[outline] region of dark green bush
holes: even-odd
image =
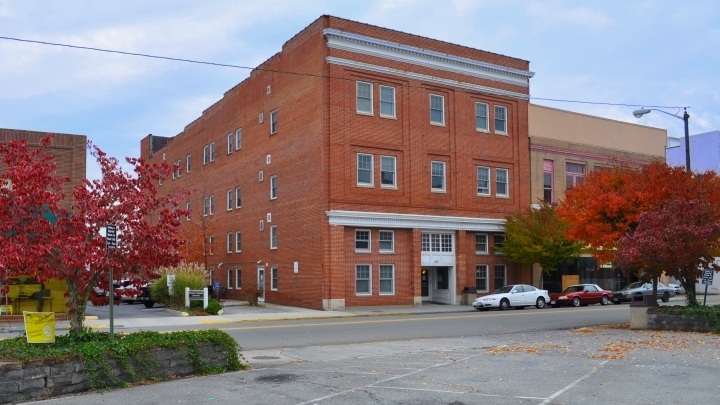
[[[163,304],[168,307],[177,309],[185,307],[185,288],[188,287],[192,290],[200,290],[206,287],[206,281],[204,276],[200,274],[176,274],[174,286],[172,295],[169,294],[167,283],[167,275],[162,276],[151,286],[151,295],[155,301]]]
[[[213,299],[212,299],[208,301],[208,306],[205,310],[208,314],[215,315],[219,312],[222,308],[221,304],[217,301]]]

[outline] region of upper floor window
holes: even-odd
[[[204,197],[203,202],[203,215],[205,216],[214,214],[214,196],[207,196],[209,197]]]
[[[488,239],[487,234],[482,234],[478,233],[474,235],[476,240],[475,243],[475,248],[476,254],[487,254],[488,252]]]
[[[277,191],[278,186],[277,175],[272,175],[270,178],[270,199],[277,199],[278,193],[278,189]]]
[[[491,192],[490,189],[490,167],[477,167],[477,195],[485,195],[489,196]]]
[[[270,134],[274,134],[277,133],[278,129],[278,114],[277,110],[273,110],[270,114]]]
[[[380,117],[396,117],[395,104],[395,88],[388,86],[379,86],[380,90]]]
[[[449,253],[453,252],[453,237],[451,234],[423,233],[421,235],[421,252],[444,252]]]
[[[191,169],[191,156],[189,153],[186,157],[186,173],[189,173]]]
[[[445,125],[444,106],[444,98],[443,96],[431,94],[430,97],[430,120],[431,124]]]
[[[509,195],[508,178],[509,170],[505,169],[498,168],[496,171],[496,196],[501,197],[508,197]]]
[[[355,230],[355,251],[370,251],[370,230]]]
[[[379,233],[379,252],[394,252],[394,231],[384,231],[380,230]]]
[[[231,211],[233,208],[233,201],[234,203],[233,196],[233,191],[232,189],[228,189],[227,192],[227,211]]]
[[[209,145],[205,145],[203,149],[203,164],[206,165],[210,162],[210,147]]]
[[[476,130],[486,132],[489,130],[488,113],[488,104],[484,103],[477,102],[475,103],[476,121]]]
[[[357,158],[357,185],[373,186],[373,155],[370,154],[358,153]]]
[[[191,218],[190,219],[191,207],[191,203],[187,202],[189,203],[186,203],[186,212],[187,210],[186,220],[188,220],[188,222]]]
[[[584,183],[585,171],[585,166],[581,164],[571,163],[566,163],[566,189],[570,189],[577,185]]]
[[[506,237],[504,234],[494,234],[493,237],[493,243],[494,253],[498,255],[503,254],[498,250],[503,248]]]
[[[241,231],[236,231],[235,234],[235,251],[236,253],[240,253],[242,249],[242,236]]]
[[[552,203],[553,199],[553,188],[554,166],[554,162],[551,160],[543,160],[543,197],[544,201],[548,203]]]
[[[357,113],[369,114],[373,114],[372,104],[372,84],[370,83],[357,81],[356,84],[356,109]]]
[[[270,228],[270,249],[277,249],[278,245],[278,232],[277,225],[272,225]]]
[[[228,155],[232,153],[234,150],[234,135],[232,132],[227,134],[227,153]]]
[[[446,191],[445,182],[445,162],[437,161],[431,161],[431,191]]]
[[[495,115],[494,119],[495,127],[495,133],[502,134],[507,134],[507,107],[501,106],[495,106],[494,109]]]
[[[242,202],[242,194],[241,187],[236,187],[235,190],[235,208],[241,208]]]
[[[242,146],[242,129],[237,129],[235,132],[235,150],[240,150]]]
[[[234,242],[233,239],[233,232],[228,232],[226,236],[226,245],[227,253],[232,253],[233,251]]]
[[[393,156],[381,156],[381,186],[386,187],[396,187],[396,158]]]

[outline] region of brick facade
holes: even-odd
[[[149,136],[141,141],[141,156],[151,161],[181,162],[179,176],[162,182],[161,193],[181,187],[193,189],[191,222],[206,221],[215,243],[207,264],[230,297],[243,298],[242,292],[227,283],[227,269],[242,268],[242,288],[256,285],[259,266],[265,270],[264,297],[269,302],[324,309],[373,305],[420,305],[424,299],[457,304],[465,287],[475,287],[476,264],[489,264],[488,290],[495,287],[492,272],[494,264],[507,264],[507,282],[530,282],[530,273],[492,253],[492,235],[502,232],[503,217],[530,205],[530,167],[528,127],[529,62],[518,59],[329,16],[322,16],[284,44],[281,51],[269,59],[173,138]],[[358,293],[356,274],[357,265],[370,265],[369,294]],[[226,233],[242,231],[242,252],[226,253]],[[478,195],[478,166],[488,168],[490,194]],[[369,251],[356,251],[356,230],[370,231]],[[475,253],[475,233],[488,234],[489,254]],[[476,129],[476,102],[487,108],[487,129]],[[358,86],[369,89],[370,109],[358,111]],[[431,190],[431,168],[444,166],[441,189]],[[368,177],[358,181],[358,154],[371,161]],[[226,193],[234,197],[236,187],[241,187],[242,207],[227,209]],[[392,251],[380,251],[380,232],[392,232]],[[442,120],[431,124],[431,100],[442,103]],[[214,195],[214,213],[203,217],[203,199]],[[215,142],[214,161],[204,164],[204,148]],[[380,266],[393,265],[393,277],[380,281]],[[450,247],[421,243],[432,234]],[[271,226],[277,226],[277,248],[271,248]],[[277,176],[277,198],[271,198],[271,177]],[[277,268],[277,289],[272,289],[272,268]],[[508,190],[507,196],[497,196],[497,185]],[[238,129],[243,135],[240,149],[235,143]],[[423,273],[433,283],[423,290]],[[192,163],[189,174],[185,168],[188,154]]]

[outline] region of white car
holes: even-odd
[[[476,298],[473,303],[473,307],[479,311],[494,308],[501,310],[505,310],[511,307],[520,309],[525,307],[534,306],[539,309],[544,307],[550,300],[547,290],[541,290],[529,285],[520,284],[508,285],[496,290],[492,294]]]
[[[668,287],[672,288],[676,294],[684,294],[685,292],[684,288],[681,285],[677,284],[668,284]]]

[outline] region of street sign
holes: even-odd
[[[702,284],[707,285],[709,285],[713,283],[713,276],[714,270],[712,269],[704,269],[702,280]]]
[[[115,249],[117,246],[117,240],[116,225],[112,224],[108,224],[107,226],[106,224],[106,248],[109,249]]]

